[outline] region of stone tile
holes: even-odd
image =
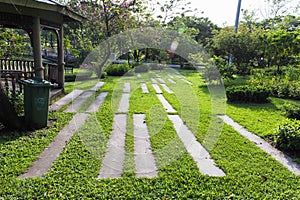
[[[95,92],[99,90],[104,84],[104,82],[98,82],[94,87],[90,89],[90,91],[94,91]]]
[[[161,78],[156,78],[158,79],[160,83],[165,84],[165,81]]]
[[[124,82],[124,86],[123,93],[130,93],[130,83],[126,82],[125,84]]]
[[[139,72],[137,75],[138,78],[141,78],[141,74]]]
[[[147,87],[146,83],[141,83],[142,92],[145,93],[149,93],[148,87]]]
[[[175,77],[170,74],[167,75],[172,79],[175,79],[173,78]]]
[[[68,142],[70,141],[72,137],[80,128],[85,122],[89,114],[83,113],[77,113],[73,118],[58,134],[45,150],[40,154],[38,158],[33,164],[27,171],[27,172],[19,176],[20,179],[29,178],[41,177],[49,171],[54,162],[59,156]]]
[[[157,78],[158,77],[162,77],[158,74],[155,74]]]
[[[82,90],[73,90],[73,91],[62,98],[56,102],[51,105],[49,109],[51,111],[57,111],[59,110],[64,106],[68,104],[73,100],[75,99],[85,91]]]
[[[181,78],[181,80],[190,85],[192,85],[192,83],[183,78]]]
[[[159,86],[160,85],[154,84],[152,84],[153,87],[156,93],[160,94],[163,93]]]
[[[158,83],[156,79],[152,78],[151,79],[151,80],[153,84],[157,84]]]
[[[101,169],[98,178],[102,179],[103,178],[118,178],[122,176],[125,156],[125,141],[126,133],[127,119],[127,115],[125,114],[116,114],[114,118],[113,127],[112,131],[111,132],[111,137],[110,137],[104,159],[103,158]]]
[[[96,99],[94,101],[88,108],[86,111],[87,112],[97,112],[104,101],[106,97],[108,94],[108,92],[104,92],[100,93]]]
[[[156,94],[156,95],[162,104],[166,111],[166,112],[171,113],[176,113],[177,111],[173,108],[171,104],[169,104],[169,103],[164,97],[162,94]]]
[[[123,113],[128,112],[129,108],[130,94],[128,93],[123,93],[121,98],[118,110],[118,112]]]
[[[133,116],[134,130],[134,152],[135,158],[136,172],[136,176],[139,177],[143,177],[152,178],[157,176],[157,168],[155,163],[155,159],[153,155],[151,146],[150,141],[150,137],[148,131],[147,125],[145,121],[146,115],[144,114],[134,114]]]
[[[85,92],[81,94],[78,98],[74,100],[70,106],[65,110],[65,112],[69,112],[73,113],[78,111],[83,104],[90,96],[94,94],[94,92],[90,91],[86,92]]]
[[[225,115],[220,115],[219,117],[227,124],[231,126],[232,127],[243,136],[254,143],[255,145],[264,151],[287,168],[293,173],[297,175],[300,175],[300,165],[294,162],[293,159],[288,156],[282,152],[272,146],[267,142],[261,138],[245,129],[240,125],[232,120],[229,116]]]
[[[196,163],[199,169],[202,174],[211,176],[220,177],[226,176],[226,174],[218,167],[216,165],[214,161],[211,157],[210,155],[204,147],[197,141],[195,136],[194,135],[183,122],[181,118],[177,115],[168,115],[168,117],[172,122],[177,133],[179,137],[183,143],[188,152]]]
[[[169,78],[168,77],[168,81],[174,84],[176,84],[176,83],[173,79]]]
[[[167,93],[171,94],[175,93],[165,84],[161,84],[161,85]]]

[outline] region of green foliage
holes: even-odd
[[[282,108],[284,112],[284,115],[289,118],[300,120],[300,106],[293,104],[289,103],[285,103],[287,104],[284,104]]]
[[[277,134],[276,137],[275,141],[280,149],[282,149],[292,151],[300,151],[300,121],[296,120],[287,120],[280,125],[276,131]]]
[[[106,71],[107,75],[112,76],[122,76],[131,70],[131,68],[128,63],[125,63],[121,64],[112,64],[106,68]]]
[[[227,96],[229,102],[240,102],[247,103],[245,102],[252,103],[266,103],[268,102],[268,98],[270,94],[270,92],[269,90],[265,88],[260,86],[255,86],[243,85],[241,86],[234,86],[226,88],[226,92]]]
[[[227,61],[227,60],[219,56],[214,56],[212,59],[212,60],[216,65],[217,66],[220,73],[224,79],[233,79],[234,77],[235,71],[236,73],[236,68],[234,64],[231,63],[230,65]]]

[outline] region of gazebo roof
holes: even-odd
[[[10,19],[12,15],[15,18],[17,16],[23,16],[23,18],[29,17],[33,17],[40,16],[42,24],[49,24],[50,26],[62,24],[66,22],[79,22],[85,20],[86,18],[76,13],[66,6],[52,0],[0,0],[0,24],[5,24],[5,16],[8,16],[8,19]],[[24,23],[23,19],[22,22]],[[26,24],[26,19],[25,22]]]

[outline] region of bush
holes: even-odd
[[[196,70],[196,68],[190,63],[185,63],[181,68],[181,69],[188,70]]]
[[[144,64],[143,65],[139,65],[135,67],[135,72],[138,73],[143,73],[148,72],[150,67],[148,66],[150,65]]]
[[[287,103],[283,105],[283,109],[284,113],[285,116],[292,119],[296,119],[300,120],[300,106],[295,105],[293,104]]]
[[[226,90],[227,98],[229,102],[233,102],[252,103],[266,103],[268,102],[268,98],[270,94],[270,91],[267,89],[261,86],[255,86],[244,85],[240,86],[236,86],[228,87]]]
[[[279,148],[284,150],[293,151],[300,151],[300,121],[296,120],[287,120],[279,126],[279,127],[276,131],[276,136],[275,141],[278,147]]]
[[[106,70],[107,75],[112,76],[122,76],[126,73],[131,69],[129,65],[127,64],[129,63],[124,63],[122,64],[113,64],[109,66],[108,67]]]

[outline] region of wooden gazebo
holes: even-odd
[[[30,38],[31,44],[33,48],[34,66],[34,76],[44,79],[44,67],[42,61],[41,34],[41,30],[50,30],[54,31],[57,36],[58,57],[58,61],[57,65],[58,75],[57,79],[58,87],[63,90],[64,86],[64,58],[63,35],[63,24],[70,22],[80,22],[86,19],[84,17],[74,12],[67,7],[52,0],[0,0],[0,24],[4,27],[13,28],[17,28],[25,30],[28,34]]]

